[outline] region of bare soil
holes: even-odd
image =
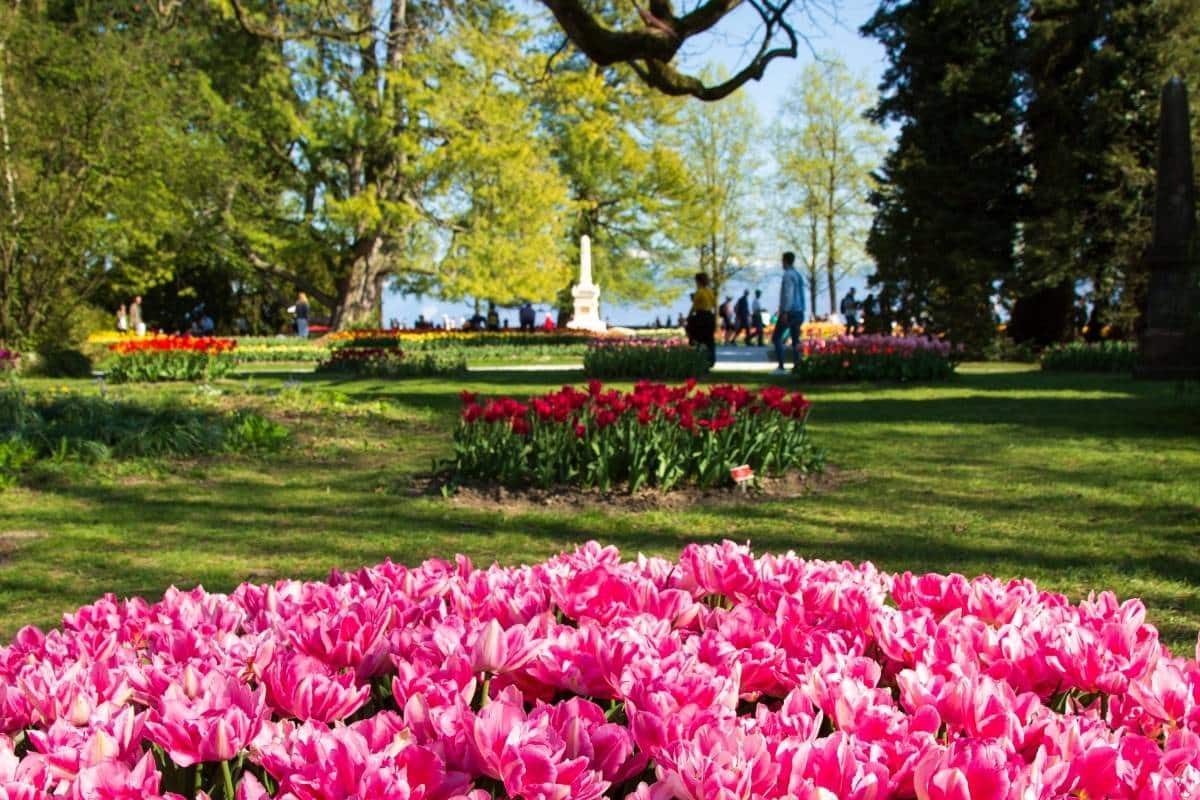
[[[827,466],[822,473],[805,475],[795,472],[776,478],[759,479],[755,486],[705,489],[687,485],[665,493],[650,487],[632,494],[622,489],[606,492],[569,487],[511,489],[496,485],[463,485],[445,498],[447,502],[459,508],[505,512],[589,510],[596,509],[636,512],[685,510],[699,507],[731,507],[801,497],[808,494],[830,492],[855,479],[854,473]],[[413,488],[413,494],[442,495],[450,476],[444,474],[420,476]]]

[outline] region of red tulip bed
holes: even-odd
[[[936,380],[949,378],[953,374],[963,348],[941,340],[923,336],[860,335],[856,336],[839,336],[827,339],[807,339],[800,343],[801,358],[794,371],[796,375],[809,380]]]
[[[105,373],[106,380],[116,383],[140,381],[150,382],[207,380],[222,377],[232,372],[236,365],[232,355],[237,345],[236,340],[223,338],[179,336],[170,335],[133,339],[112,344],[108,347],[116,356],[107,367]]]
[[[729,470],[746,464],[758,475],[776,476],[790,470],[809,471],[820,469],[824,455],[810,443],[806,428],[810,404],[802,395],[775,386],[752,391],[740,386],[722,385],[700,390],[694,380],[675,387],[642,380],[630,393],[607,387],[594,379],[583,391],[570,386],[523,402],[505,397],[481,401],[475,394],[463,393],[464,407],[454,435],[453,473],[455,482],[488,482],[516,488],[570,486],[607,491],[620,486],[633,493],[648,485],[666,491],[686,483],[705,488],[734,483]]]
[[[1200,664],[1168,654],[1137,600],[1120,603],[1106,592],[1076,605],[1027,581],[884,573],[871,566],[804,560],[792,554],[755,557],[744,547],[728,543],[687,547],[677,562],[640,556],[630,561],[594,543],[532,567],[475,569],[465,557],[408,568],[389,563],[313,583],[244,584],[228,595],[171,590],[157,603],[108,597],[65,616],[61,631],[22,630],[0,654],[0,798],[318,800],[596,800],[798,800],[916,798],[923,800],[1186,800],[1200,795]]]

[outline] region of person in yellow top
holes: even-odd
[[[709,279],[706,273],[701,272],[695,274],[696,290],[692,297],[692,305],[688,321],[689,338],[708,349],[710,367],[715,363],[716,295],[709,286]]]

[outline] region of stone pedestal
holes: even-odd
[[[1195,193],[1187,93],[1183,81],[1175,77],[1165,85],[1162,97],[1153,244],[1147,258],[1150,274],[1146,303],[1145,328],[1140,341],[1140,362],[1134,371],[1138,377],[1167,379],[1200,377],[1200,274],[1197,266],[1200,244],[1196,228]]]
[[[581,238],[580,257],[580,280],[571,290],[574,301],[574,310],[572,320],[566,325],[569,329],[590,331],[600,333],[606,331],[607,327],[599,315],[599,306],[600,288],[592,282],[591,267],[590,238],[585,235]]]

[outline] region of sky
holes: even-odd
[[[858,35],[858,28],[868,20],[878,6],[878,0],[838,0],[837,16],[816,15],[813,26],[806,28],[808,43],[802,43],[798,59],[775,59],[768,68],[763,80],[750,83],[742,89],[754,102],[763,121],[775,118],[789,89],[800,79],[805,66],[813,61],[814,54],[834,53],[845,62],[853,74],[863,77],[870,86],[877,86],[885,66],[885,54],[878,42]],[[754,31],[752,10],[744,3],[742,8],[712,36],[692,46],[684,54],[684,66],[702,66],[708,63],[723,63],[731,74],[737,70],[739,57]],[[408,296],[389,291],[384,300],[383,319],[386,324],[394,319],[410,326],[420,314],[439,323],[445,315],[456,321],[471,316],[470,303],[441,301],[436,298]],[[646,309],[631,305],[606,303],[601,285],[601,316],[612,325],[648,325],[658,318],[674,318],[687,310],[690,285],[681,285],[676,301],[668,306]],[[725,293],[737,298],[746,289],[762,288],[768,306],[778,296],[778,253],[757,254],[756,263],[747,279],[738,281],[728,287]],[[839,293],[856,285],[860,299],[865,293],[865,278],[859,277],[845,282]],[[501,309],[501,316],[516,326],[516,311]],[[550,306],[538,306],[540,322]]]

